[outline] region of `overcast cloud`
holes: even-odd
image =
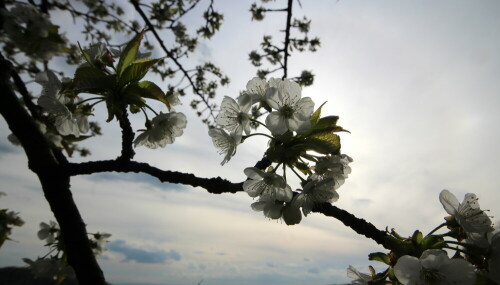
[[[312,70],[316,76],[314,85],[303,90],[303,96],[310,96],[318,106],[328,100],[322,114],[340,115],[339,124],[352,132],[342,134],[342,151],[354,158],[351,175],[339,191],[340,199],[335,205],[371,222],[380,229],[394,228],[403,235],[411,235],[416,228],[427,232],[440,223],[446,214],[438,200],[439,192],[446,187],[461,200],[466,192],[476,193],[482,208],[489,209],[498,222],[500,199],[496,178],[500,170],[500,134],[498,130],[500,119],[500,36],[500,2],[496,1],[342,1],[301,1],[302,9],[296,5],[295,16],[306,15],[312,19],[311,36],[319,36],[322,44],[317,53],[294,54],[291,58],[289,74],[296,75],[303,69]],[[253,200],[244,193],[212,195],[202,189],[161,183],[144,175],[106,174],[77,177],[71,181],[74,197],[91,232],[108,232],[112,234],[106,257],[99,261],[109,281],[114,284],[196,284],[202,280],[204,285],[283,284],[325,285],[345,283],[348,264],[368,273],[368,253],[384,250],[372,241],[360,237],[337,221],[317,214],[309,215],[300,225],[289,227],[280,222],[270,221],[249,208]],[[12,237],[16,242],[6,242],[0,251],[0,266],[23,265],[21,258],[43,256],[47,251],[36,237],[39,222],[53,219],[35,175],[28,170],[24,152],[13,150],[6,138],[9,133],[3,118],[0,122],[0,175],[2,190],[8,194],[0,199],[1,206],[17,211],[26,222],[25,226],[14,229]],[[282,15],[272,14],[262,22],[251,22],[248,10],[252,1],[215,0],[216,9],[224,14],[225,22],[213,40],[203,42],[202,50],[192,61],[209,58],[231,77],[231,86],[223,89],[217,98],[221,101],[224,95],[236,97],[256,72],[247,59],[248,52],[257,48],[263,35],[278,32],[285,23]],[[195,117],[189,106],[190,98],[178,110],[186,113],[189,119],[186,131],[174,144],[160,150],[137,149],[136,159],[164,169],[194,173],[202,177],[224,177],[236,182],[244,180],[243,169],[259,161],[266,148],[266,140],[248,140],[226,166],[219,166],[222,159],[213,146],[205,126]],[[93,151],[92,159],[110,159],[119,155],[120,133],[116,122],[104,123],[105,109],[97,109],[105,135],[84,143]],[[134,129],[143,128],[143,118],[135,115],[132,119]],[[72,158],[77,162],[88,159]]]

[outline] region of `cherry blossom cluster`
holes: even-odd
[[[9,45],[14,45],[22,51],[28,56],[36,59],[49,60],[55,55],[59,53],[61,49],[65,47],[67,40],[64,36],[58,33],[58,27],[51,22],[47,14],[43,13],[34,6],[28,3],[15,3],[9,11],[5,10],[2,14],[3,22],[3,27],[6,37],[0,37],[0,40]]]
[[[353,160],[348,156],[340,153],[340,140],[333,132],[346,131],[336,124],[338,117],[334,116],[320,117],[322,105],[315,112],[313,99],[302,96],[302,87],[297,83],[290,80],[254,78],[247,83],[246,89],[236,100],[227,96],[223,99],[220,112],[215,121],[219,127],[210,129],[209,134],[214,144],[223,156],[222,166],[235,155],[238,145],[251,136],[260,135],[270,138],[269,147],[264,157],[277,165],[264,170],[253,167],[246,168],[244,172],[248,179],[244,182],[243,187],[250,197],[259,199],[250,206],[257,211],[263,211],[265,216],[272,219],[282,219],[291,226],[300,222],[303,214],[307,216],[316,204],[336,202],[339,197],[337,190],[344,182],[351,170],[349,164]],[[301,189],[294,190],[288,185],[286,175],[288,169],[301,179]],[[249,113],[253,105],[268,111],[265,123],[260,122]],[[251,133],[251,122],[264,126],[271,134]],[[283,176],[276,173],[280,166],[283,170]],[[299,172],[307,176],[305,179]]]
[[[49,224],[44,222],[40,223],[40,229],[37,234],[38,238],[45,241],[50,250],[45,256],[32,260],[28,258],[24,258],[23,261],[28,264],[31,271],[36,278],[49,278],[60,283],[66,278],[74,278],[75,274],[72,267],[67,262],[64,244],[61,238],[61,234],[60,229],[56,222],[50,220]],[[105,249],[105,245],[112,234],[96,232],[98,233],[89,234],[90,238],[89,241],[93,252],[96,257],[100,256]]]
[[[174,142],[176,137],[181,136],[187,123],[186,116],[180,112],[175,112],[174,107],[180,103],[177,92],[164,92],[153,82],[141,80],[158,59],[148,59],[149,53],[140,53],[138,49],[143,33],[141,33],[132,40],[122,51],[114,48],[107,48],[105,44],[100,43],[91,45],[86,49],[81,49],[84,62],[77,67],[73,78],[64,78],[60,80],[54,72],[49,70],[38,73],[35,77],[35,82],[41,85],[42,89],[37,101],[44,115],[43,122],[36,121],[40,130],[55,147],[63,148],[66,142],[80,141],[88,138],[92,135],[84,135],[90,131],[89,116],[93,115],[94,106],[105,101],[108,111],[108,122],[115,118],[120,120],[128,107],[134,113],[142,111],[146,118],[145,129],[133,140],[136,147],[143,145],[150,148],[164,147]],[[145,99],[150,99],[162,102],[168,107],[168,113],[157,112],[148,105]],[[11,134],[8,139],[15,145],[19,145],[17,138]],[[155,116],[150,120],[146,112],[153,112]]]
[[[350,265],[347,271],[348,277],[352,278],[352,284],[389,284],[417,285],[421,284],[454,284],[461,285],[484,284],[500,284],[500,231],[494,231],[490,217],[479,207],[478,200],[475,194],[466,194],[462,203],[448,190],[444,190],[440,193],[439,198],[445,210],[451,216],[445,217],[445,222],[437,227],[424,237],[421,232],[417,231],[409,238],[400,237],[397,233],[392,232],[393,242],[398,244],[398,250],[393,250],[390,254],[378,253],[370,253],[370,260],[377,260],[387,264],[390,268],[378,274],[370,265],[370,274],[362,273]],[[441,234],[434,233],[444,227],[448,228],[448,232]],[[447,256],[450,252],[454,252],[452,257]]]
[[[10,209],[0,209],[0,248],[6,240],[10,240],[9,236],[11,235],[12,227],[16,226],[17,227],[21,227],[24,223],[24,221],[19,217],[19,213],[11,211],[8,210]],[[7,195],[4,192],[0,192],[0,197]]]

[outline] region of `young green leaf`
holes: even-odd
[[[392,264],[391,263],[389,256],[385,253],[379,252],[375,252],[377,253],[370,253],[369,256],[369,260],[377,261],[382,262],[388,265]]]
[[[314,128],[320,118],[321,112],[322,107],[326,104],[326,100],[311,116],[309,120],[310,120],[311,124],[311,128]]]
[[[82,48],[79,42],[77,42],[78,44],[79,49],[83,56],[86,62],[92,66],[94,66],[94,65],[91,58],[90,57]]]
[[[145,33],[145,30],[143,30],[132,39],[127,45],[121,54],[120,57],[119,61],[116,68],[117,73],[121,78],[121,75],[125,70],[132,62],[136,60],[137,55],[140,43]]]
[[[82,66],[77,69],[74,76],[75,89],[80,92],[86,92],[98,94],[101,94],[114,88],[114,85],[116,81],[116,75],[108,75],[101,70],[91,66]]]
[[[314,134],[305,138],[304,140],[308,146],[308,150],[315,151],[322,154],[337,154],[340,150],[341,145],[339,136],[328,132],[324,132],[322,133]]]
[[[154,83],[150,81],[142,81],[136,84],[144,90],[142,97],[151,99],[159,101],[165,104],[170,111],[171,106],[169,101],[168,101],[165,93]]]
[[[157,63],[161,59],[139,59],[130,63],[125,69],[119,78],[119,85],[124,86],[131,82],[136,82],[142,79],[153,65]]]

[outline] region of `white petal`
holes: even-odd
[[[264,215],[269,218],[274,219],[278,219],[281,217],[282,213],[283,204],[277,204],[270,202],[272,203],[267,203],[264,207]]]
[[[262,186],[263,182],[260,180],[248,180],[243,183],[243,188],[245,192],[247,192],[250,197],[255,197],[259,196],[262,192],[264,188],[260,186]]]
[[[421,268],[420,261],[415,257],[406,255],[399,258],[394,268],[394,272],[396,276],[401,283],[405,285],[413,284],[417,284],[420,278],[420,272]]]
[[[450,263],[450,259],[444,251],[437,249],[429,249],[425,251],[424,251],[419,259],[422,266],[423,267],[427,269],[435,270],[439,270],[441,267],[446,266]]]
[[[282,103],[281,99],[278,92],[278,89],[274,87],[271,87],[267,89],[265,95],[265,100],[268,105],[272,108],[276,110],[277,110],[281,107]]]
[[[275,111],[276,112],[272,112],[267,116],[266,121],[266,125],[274,135],[280,135],[284,133],[288,130],[286,119],[282,116],[281,117],[280,113]]]
[[[279,92],[281,96],[280,97],[285,100],[291,103],[291,105],[292,105],[299,101],[301,97],[301,88],[299,84],[293,81],[289,80],[285,80],[279,85],[278,89],[278,93]]]
[[[244,168],[244,172],[247,177],[251,179],[259,180],[263,179],[264,175],[264,172],[261,170],[255,167],[249,167],[245,169]]]
[[[247,113],[249,111],[252,104],[252,97],[247,94],[242,94],[242,95],[238,97],[239,111],[243,113]]]
[[[311,128],[311,124],[309,120],[304,120],[306,121],[300,121],[297,130],[296,129],[297,134],[302,134],[310,130]]]
[[[447,190],[442,190],[439,196],[439,199],[445,210],[448,214],[452,215],[456,215],[459,206],[459,202],[456,197],[452,193]]]
[[[85,133],[89,131],[90,127],[87,117],[87,116],[80,114],[75,115],[75,117],[79,130],[81,133]]]
[[[305,97],[300,99],[294,107],[294,113],[297,115],[299,119],[304,120],[309,120],[309,119],[312,114],[314,110],[314,103],[310,97]]]
[[[292,204],[285,207],[283,209],[282,215],[283,219],[287,225],[292,225],[299,224],[302,218],[302,216],[299,208],[294,206],[292,201]]]
[[[448,284],[466,285],[470,285],[474,284],[476,277],[474,270],[474,266],[466,260],[456,258],[458,259],[451,259],[448,266],[444,267],[439,271],[446,276],[446,281],[450,282]]]
[[[276,192],[276,199],[280,201],[286,202],[290,202],[291,201],[293,197],[293,193],[290,186],[288,185],[286,185],[286,187],[277,191]]]
[[[39,106],[40,106],[46,111],[53,114],[61,114],[66,115],[71,114],[67,107],[54,97],[43,95],[38,98],[37,102]]]
[[[255,211],[262,211],[264,210],[264,206],[269,202],[263,201],[257,201],[259,202],[255,202],[251,204],[251,208]]]

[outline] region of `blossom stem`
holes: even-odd
[[[270,131],[270,129],[263,123],[259,121],[254,119],[250,119],[250,121],[257,123],[263,126]]]
[[[447,224],[445,223],[443,223],[441,224],[435,228],[430,232],[425,236],[429,236],[441,228]]]
[[[242,137],[242,142],[246,139],[252,136],[259,135],[261,135],[267,137],[272,140],[274,140],[274,138],[266,134],[262,133],[255,133],[245,136]]]
[[[287,180],[286,177],[286,164],[283,164],[283,177],[286,183]]]
[[[144,108],[142,107],[140,108],[144,115],[146,119],[146,121],[150,121],[149,120],[148,116]]]
[[[445,240],[444,242],[446,243],[453,244],[465,247],[477,247],[474,244],[464,243],[456,241],[450,240]]]
[[[79,105],[92,100],[98,100],[102,101],[105,100],[101,98],[103,97],[91,97],[93,98],[88,98],[84,100],[80,101],[76,103],[75,104],[75,105]]]
[[[303,183],[307,181],[299,175],[293,167],[289,165],[290,168],[301,181]]]
[[[445,248],[457,251],[458,252],[468,255],[471,255],[471,253],[466,251],[467,250],[461,250],[463,249],[456,248],[449,246],[445,246],[442,248]]]
[[[103,101],[105,100],[103,99],[101,99],[97,101],[90,105],[90,109],[94,108],[92,107]]]
[[[272,172],[275,173],[277,169],[281,166],[282,163],[281,162],[277,164],[276,167],[273,168]]]
[[[158,113],[148,105],[146,104],[144,105],[156,115],[154,116],[158,116]]]

